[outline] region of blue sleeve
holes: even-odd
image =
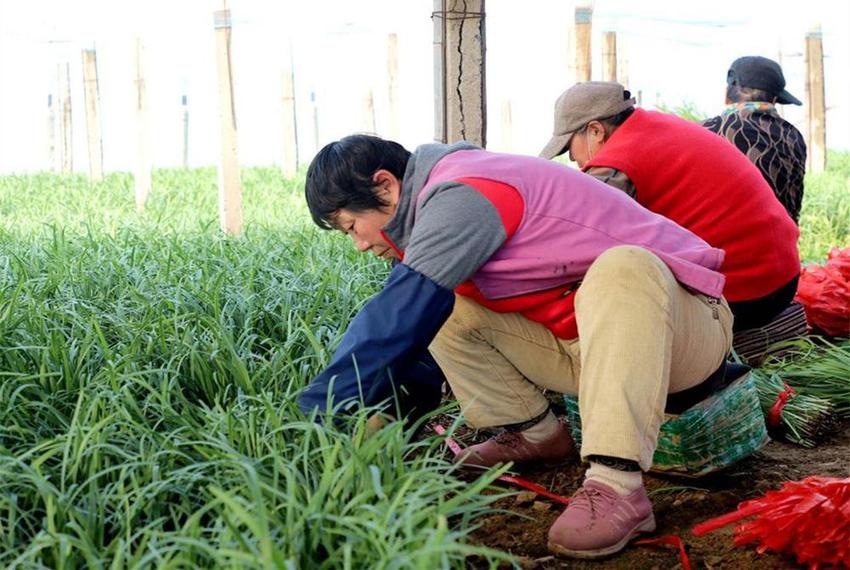
[[[344,411],[360,404],[370,406],[385,402],[400,388],[399,383],[410,369],[420,372],[409,375],[416,386],[411,386],[408,392],[416,393],[424,389],[420,361],[427,356],[427,347],[452,312],[455,292],[439,285],[424,275],[401,263],[393,268],[382,290],[365,305],[352,321],[328,367],[309,383],[298,399],[299,406],[307,415],[315,408],[326,412],[332,390],[332,407],[340,405]]]

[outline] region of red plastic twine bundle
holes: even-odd
[[[799,563],[807,565],[812,570],[823,568],[850,568],[850,478],[839,478],[812,476],[798,482],[786,482],[780,490],[768,492],[764,497],[746,501],[740,504],[737,511],[706,521],[693,528],[693,533],[699,536],[745,518],[753,517],[737,525],[735,529],[735,545],[757,543],[757,552],[770,551],[794,555]]]
[[[769,427],[775,428],[779,426],[781,421],[781,413],[789,399],[797,392],[785,381],[783,391],[777,394],[777,400],[770,409],[767,418],[767,423]]]
[[[682,570],[691,570],[691,566],[685,548],[683,541],[677,536],[673,535],[666,535],[656,538],[647,538],[634,541],[634,545],[642,546],[659,545],[667,545],[675,547],[678,551],[682,568]]]

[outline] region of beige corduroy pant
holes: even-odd
[[[717,300],[690,291],[679,284],[667,266],[651,252],[631,245],[609,249],[591,265],[577,294],[575,305],[579,339],[559,340],[547,328],[516,313],[495,313],[464,297],[457,296],[454,311],[429,348],[444,372],[469,424],[480,429],[523,422],[542,414],[549,404],[541,389],[578,395],[582,426],[582,457],[600,455],[636,460],[645,471],[650,467],[668,395],[698,385],[719,367],[731,347],[733,317],[725,300]]]

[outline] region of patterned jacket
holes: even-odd
[[[756,165],[793,220],[798,222],[803,196],[805,167],[807,150],[803,135],[790,123],[784,120],[778,113],[773,104],[767,103],[740,103],[729,107],[720,115],[704,121],[703,126],[711,131],[728,139]]]

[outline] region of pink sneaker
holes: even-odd
[[[545,462],[560,462],[568,459],[574,454],[575,446],[567,425],[562,421],[558,421],[558,428],[553,435],[540,443],[534,443],[525,438],[522,433],[512,432],[504,432],[482,443],[468,447],[455,456],[454,463],[488,468],[498,464],[512,462],[516,465]]]
[[[576,558],[591,559],[604,557],[618,552],[624,548],[628,542],[641,533],[655,531],[656,525],[651,504],[643,487],[628,496],[623,497],[606,484],[592,480],[586,480],[581,488],[573,495],[569,505],[551,527],[548,534],[548,549],[556,554]]]

